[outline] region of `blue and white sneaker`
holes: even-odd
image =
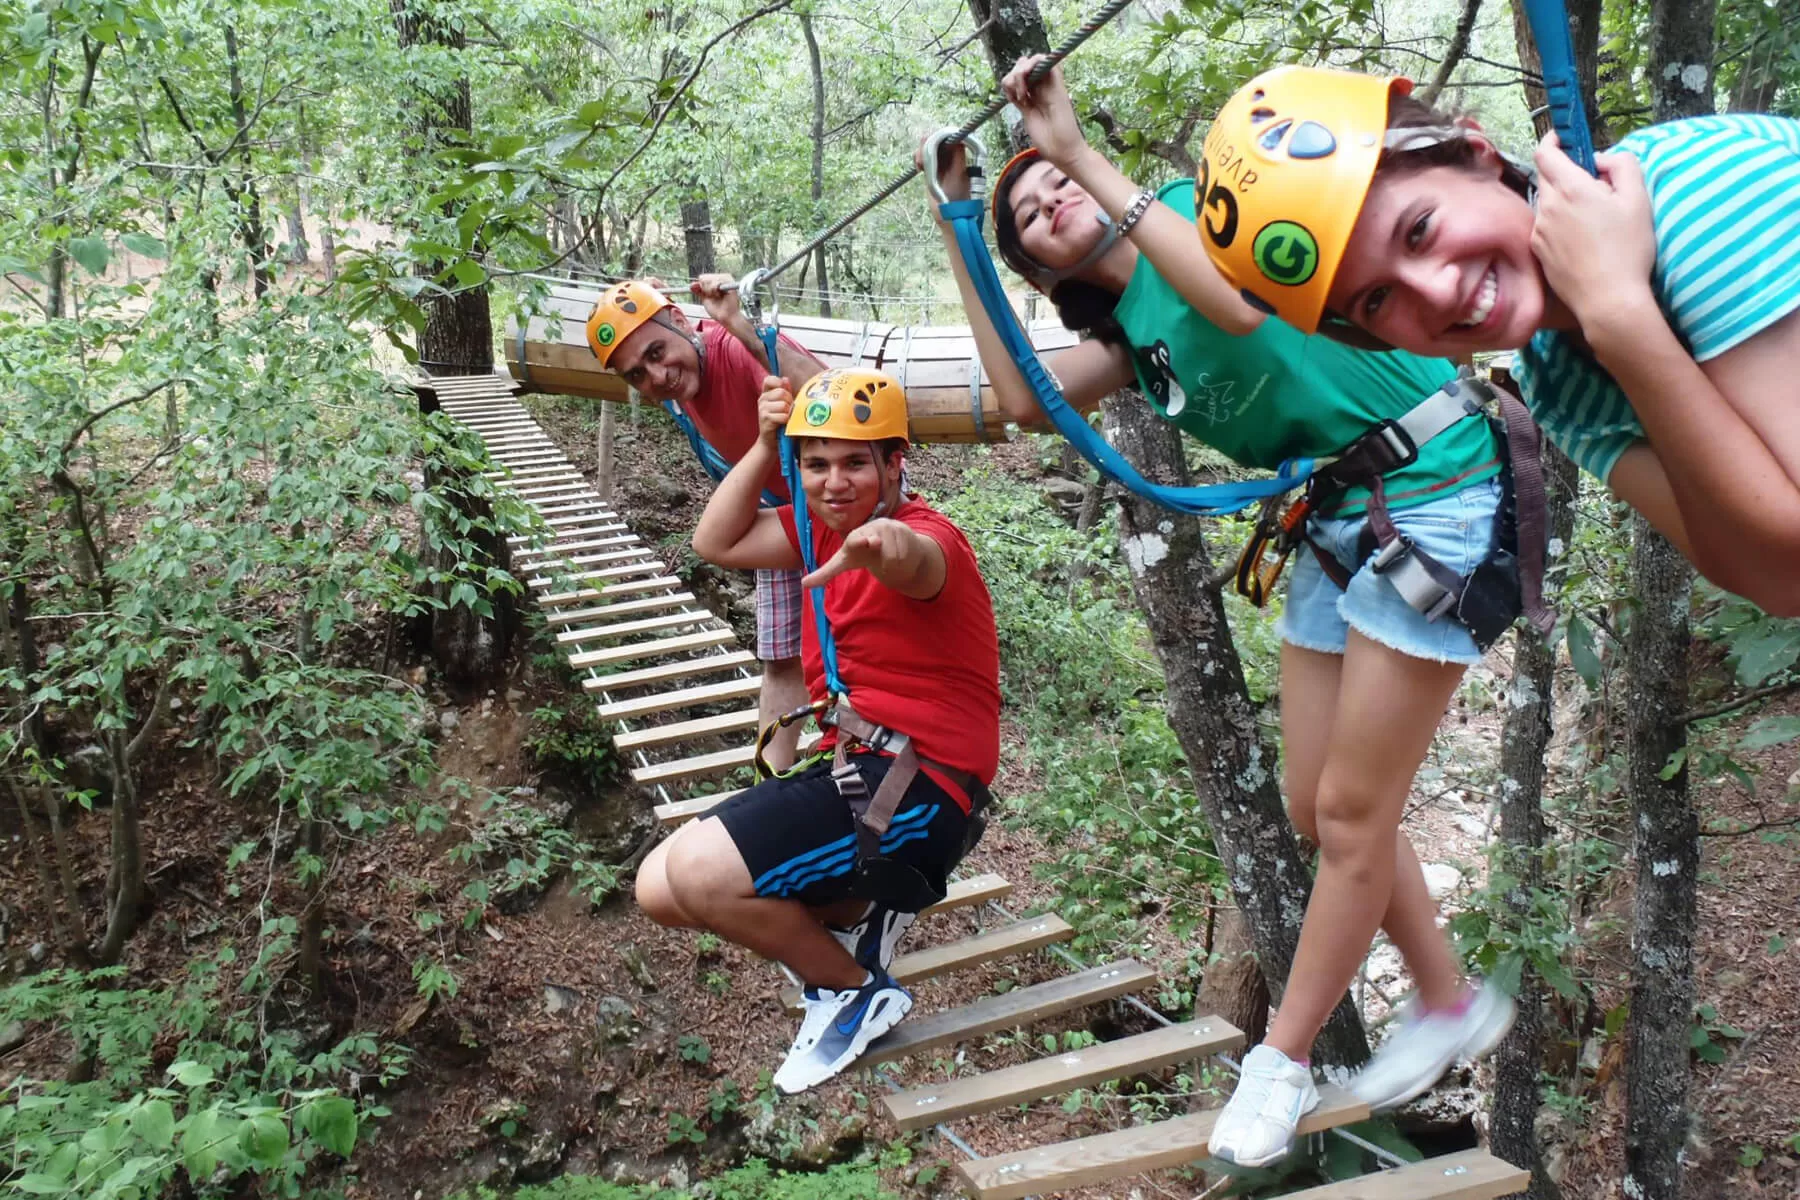
[[[912,1009],[912,996],[884,971],[876,970],[860,988],[834,992],[827,989],[808,989],[802,994],[806,1009],[799,1036],[772,1081],[785,1094],[800,1093],[838,1074],[858,1058],[873,1041],[893,1028]]]
[[[899,911],[877,903],[871,903],[861,920],[846,930],[827,925],[827,930],[866,971],[885,972],[890,970],[901,941],[916,919],[917,913]]]
[[[1294,1149],[1298,1122],[1321,1103],[1310,1070],[1294,1062],[1273,1046],[1261,1043],[1242,1059],[1239,1083],[1229,1101],[1216,1119],[1209,1140],[1209,1153],[1219,1161],[1241,1167],[1265,1167],[1287,1156]]]

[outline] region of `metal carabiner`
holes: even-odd
[[[747,316],[753,326],[759,327],[765,324],[779,325],[779,305],[772,285],[767,284],[771,274],[768,269],[759,267],[751,270],[740,279],[735,286]],[[759,289],[767,288],[769,302],[766,314]]]
[[[984,172],[985,154],[981,143],[971,135],[958,136],[960,131],[953,127],[946,127],[930,135],[924,144],[922,155],[928,190],[933,200],[940,205],[951,202],[942,189],[938,171],[939,153],[946,142],[959,141],[969,153],[968,175],[970,187],[969,198],[978,201],[986,197],[986,184]]]

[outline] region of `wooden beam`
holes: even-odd
[[[1014,922],[962,939],[897,957],[890,968],[890,974],[901,983],[913,983],[1032,951],[1074,938],[1074,930],[1060,917],[1047,915]],[[781,1002],[790,1013],[802,1012],[800,989],[787,987],[780,995]]]
[[[714,622],[719,620],[703,608],[688,612],[670,613],[601,625],[566,630],[556,635],[557,644],[564,646],[635,634]]]
[[[760,690],[762,676],[757,675],[701,685],[603,704],[598,707],[599,716],[605,720],[635,719],[660,712],[741,698],[754,695]]]
[[[748,650],[734,649],[728,652],[686,659],[673,663],[585,678],[582,684],[586,690],[607,693],[629,688],[681,679],[756,663],[755,655]]]
[[[1492,1200],[1524,1190],[1530,1184],[1530,1173],[1480,1150],[1471,1150],[1289,1194],[1285,1200]]]
[[[876,1042],[854,1065],[870,1065],[930,1052],[1003,1029],[1029,1025],[1049,1016],[1082,1008],[1140,990],[1156,980],[1155,971],[1128,958],[975,1001],[970,1005],[904,1021],[892,1032]]]
[[[569,659],[570,665],[578,669],[609,663],[627,662],[646,658],[667,656],[690,650],[734,643],[735,636],[729,628],[720,628],[663,639],[612,647],[571,655]]]
[[[621,751],[759,729],[759,712],[753,708],[668,724],[616,734],[614,738],[615,746]]]
[[[959,1162],[956,1169],[979,1200],[1013,1200],[1033,1194],[1063,1191],[1159,1169],[1193,1163],[1206,1157],[1206,1147],[1219,1110],[1208,1110],[1166,1120],[983,1159]],[[1368,1118],[1368,1107],[1344,1090],[1329,1084],[1320,1087],[1321,1104],[1301,1120],[1297,1131],[1302,1135]]]
[[[561,610],[545,615],[549,623],[561,623],[609,618],[633,613],[658,611],[696,602],[694,595],[684,591],[642,599],[583,609]]]
[[[1027,1103],[1115,1079],[1152,1072],[1242,1046],[1244,1033],[1215,1015],[1173,1025],[990,1072],[913,1088],[881,1098],[891,1117],[902,1131],[922,1128],[1013,1105]]]
[[[631,770],[632,780],[642,786],[650,786],[727,771],[752,764],[754,757],[754,746],[747,745],[724,751],[691,757]],[[799,749],[807,749],[820,739],[816,731],[809,731],[800,738]]]

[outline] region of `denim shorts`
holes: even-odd
[[[1343,655],[1349,629],[1409,656],[1430,661],[1471,665],[1484,657],[1468,631],[1450,616],[1433,622],[1406,603],[1390,581],[1354,558],[1367,519],[1360,514],[1345,518],[1313,518],[1308,529],[1313,541],[1353,573],[1347,589],[1341,590],[1324,571],[1310,547],[1301,546],[1294,551],[1288,597],[1278,628],[1283,640],[1301,649]],[[1466,576],[1490,552],[1502,491],[1498,478],[1478,483],[1426,503],[1390,512],[1395,526],[1441,564]]]

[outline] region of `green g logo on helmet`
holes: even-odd
[[[1279,220],[1266,225],[1257,233],[1252,246],[1252,257],[1261,273],[1274,282],[1287,286],[1298,286],[1308,281],[1318,268],[1320,256],[1317,243],[1309,230],[1293,221]]]
[[[598,326],[595,335],[597,342],[602,346],[610,346],[616,338],[616,329],[611,323],[603,323]]]
[[[813,400],[807,405],[804,416],[807,423],[812,426],[823,426],[829,421],[831,414],[831,407],[829,403],[823,400]]]

